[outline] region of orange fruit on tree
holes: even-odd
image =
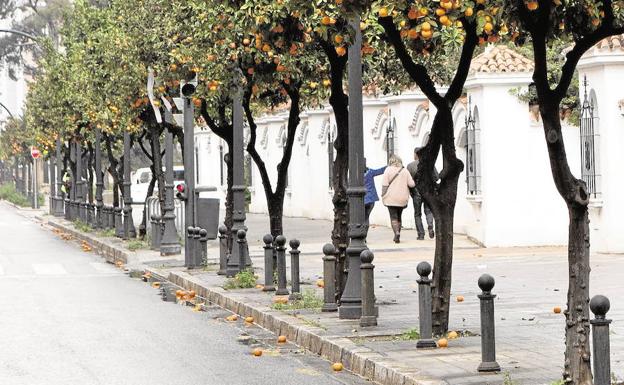
[[[418,11],[414,8],[410,8],[409,12],[408,13],[408,18],[412,20],[413,20],[419,17],[420,15],[419,11]]]
[[[422,35],[423,39],[430,39],[432,36],[432,31],[430,30],[422,30],[421,33],[421,37]]]
[[[336,47],[336,53],[340,56],[344,56],[347,52],[346,48],[343,46],[338,46],[340,47]]]
[[[332,364],[332,370],[338,372],[343,370],[343,364],[339,362]]]
[[[277,339],[278,343],[285,343],[287,340],[286,336],[281,335],[277,337],[279,338]]]
[[[438,347],[443,348],[449,347],[448,346],[448,340],[446,338],[442,338],[437,341],[437,343]]]
[[[446,14],[446,10],[442,8],[437,8],[435,12],[437,16],[442,16]]]
[[[445,15],[444,15],[440,17],[440,23],[446,26],[450,25],[451,23],[449,17]]]
[[[197,107],[201,107],[201,103],[202,105],[201,99],[197,98],[193,98],[193,104]]]
[[[341,44],[344,40],[344,37],[342,35],[338,34],[334,36],[334,40],[337,44]]]
[[[440,3],[441,7],[447,10],[449,10],[453,8],[453,4],[452,1],[441,1]]]
[[[257,348],[253,350],[252,354],[256,357],[262,356],[263,351],[259,348]]]
[[[328,79],[324,79],[323,82],[322,82],[325,87],[329,87],[331,85],[331,81]],[[319,285],[319,281],[317,281],[317,286]],[[324,286],[320,286],[318,287],[322,287]]]
[[[380,8],[379,12],[379,16],[382,17],[387,17],[389,13],[387,8],[385,7],[381,7],[383,8]]]
[[[175,72],[177,69],[177,65],[175,64],[171,64],[170,66],[170,70]]]
[[[425,22],[421,24],[421,30],[424,31],[430,31],[432,27],[430,23],[429,22]]]
[[[539,7],[539,3],[536,1],[529,1],[526,5],[529,10],[533,11],[538,9]]]
[[[326,16],[323,16],[321,20],[321,24],[326,25],[330,25],[331,23],[331,18],[329,16],[325,15]]]
[[[485,32],[489,34],[493,29],[493,24],[490,22],[486,22],[483,28]]]
[[[466,9],[464,13],[466,17],[470,17],[472,16],[474,12],[473,8],[470,7]]]
[[[418,33],[415,29],[410,29],[408,32],[408,36],[410,39],[414,39],[418,38],[419,34]]]
[[[426,16],[428,13],[429,12],[427,8],[425,7],[421,7],[419,11],[421,16],[422,17]]]

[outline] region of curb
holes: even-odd
[[[417,370],[404,367],[388,361],[385,356],[366,347],[356,345],[351,339],[337,336],[322,336],[323,329],[308,325],[303,321],[265,306],[255,307],[242,302],[227,295],[227,291],[219,287],[206,287],[195,280],[190,274],[183,272],[170,272],[166,277],[157,269],[147,268],[153,277],[157,277],[187,290],[193,290],[208,301],[243,317],[252,316],[256,324],[278,335],[284,335],[290,341],[334,363],[341,362],[346,369],[358,375],[382,385],[443,385],[445,381],[430,379],[416,378],[419,374]]]
[[[120,261],[124,264],[128,264],[131,259],[125,251],[120,249],[93,236],[81,232],[73,228],[41,216],[37,215],[35,218],[53,227],[69,234],[78,240],[87,242],[93,249],[93,251],[103,257],[108,262],[114,264],[118,261]]]

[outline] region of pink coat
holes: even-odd
[[[403,207],[407,207],[410,196],[410,188],[415,187],[415,183],[410,174],[406,168],[401,169],[395,166],[388,166],[384,172],[382,186],[388,186],[386,194],[382,196],[382,201],[385,206]],[[397,173],[400,174],[394,178]]]

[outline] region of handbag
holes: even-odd
[[[401,168],[393,177],[390,181],[388,185],[389,186],[382,186],[382,199],[387,193],[387,191],[390,186],[399,175],[402,171],[404,168],[405,167],[401,167]]]

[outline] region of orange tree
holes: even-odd
[[[342,4],[344,12],[370,12],[376,15],[378,24],[382,30],[383,38],[400,61],[405,72],[437,109],[429,140],[419,153],[420,160],[417,175],[417,188],[433,212],[437,230],[432,291],[433,299],[433,329],[435,334],[442,334],[448,330],[453,251],[453,219],[459,178],[464,166],[462,161],[457,158],[454,143],[454,125],[451,110],[461,96],[475,50],[479,44],[498,41],[508,35],[508,27],[502,20],[502,2],[497,1],[431,0],[362,1],[344,0]],[[454,66],[445,65],[449,71],[448,89],[445,94],[438,91],[435,83],[439,60],[448,55],[458,56]],[[443,163],[439,182],[434,181],[434,165],[441,152]]]
[[[569,167],[561,127],[560,108],[573,80],[579,60],[592,46],[607,37],[624,33],[624,1],[578,1],[512,0],[505,3],[507,19],[517,30],[518,42],[530,41],[533,49],[535,66],[533,77],[542,120],[551,169],[556,188],[567,205],[569,216],[568,258],[569,270],[565,334],[566,340],[565,363],[563,377],[565,383],[587,385],[592,383],[589,338],[589,310],[590,236],[588,212],[589,194],[586,184],[574,176]],[[567,53],[558,79],[554,82],[549,77],[548,49],[557,45],[562,41],[571,41],[571,46]]]

